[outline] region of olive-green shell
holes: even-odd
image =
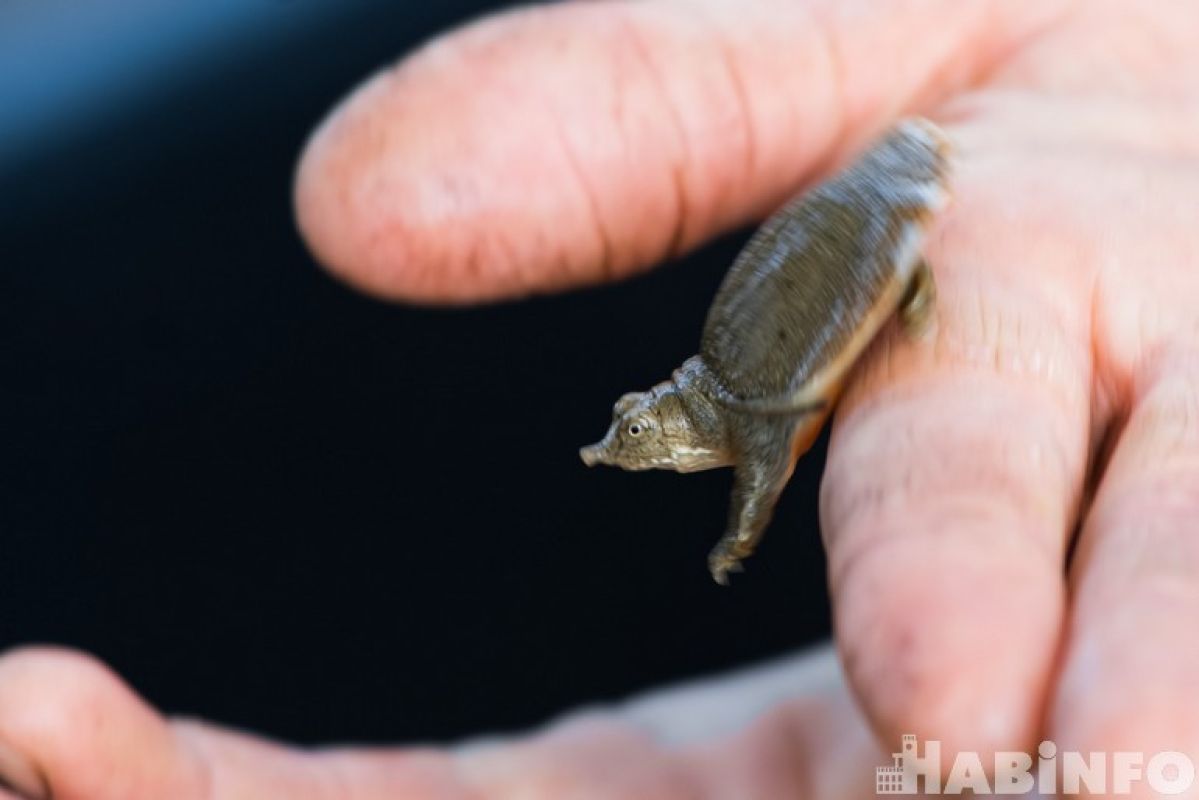
[[[908,121],[900,124],[843,172],[784,206],[757,231],[729,270],[709,310],[699,354],[732,396],[745,400],[778,398],[794,393],[836,359],[881,302],[897,303],[918,262],[921,234],[932,209],[944,200],[942,185],[947,169],[945,140],[930,122]]]

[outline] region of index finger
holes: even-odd
[[[308,143],[296,174],[295,199],[299,227],[319,260],[339,276],[364,290],[394,299],[453,303],[507,297],[624,277],[770,210],[802,183],[860,145],[891,118],[930,102],[965,83],[1040,23],[1045,11],[1022,4],[920,0],[847,5],[832,2],[608,2],[527,8],[487,18],[433,41],[392,68],[372,77],[331,114]]]

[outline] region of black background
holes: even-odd
[[[535,723],[564,708],[781,653],[828,634],[828,610],[815,507],[824,443],[801,462],[759,556],[724,590],[707,576],[706,553],[723,529],[730,477],[727,470],[686,476],[584,468],[576,448],[603,435],[616,396],[657,382],[694,350],[707,304],[744,235],[729,237],[684,260],[622,285],[492,307],[439,311],[389,305],[355,294],[318,270],[293,231],[289,193],[294,162],[309,130],[358,81],[429,36],[484,10],[478,3],[454,2],[417,10],[396,3],[364,1],[307,34],[233,55],[214,49],[211,69],[5,170],[0,187],[0,420],[0,649],[31,642],[61,643],[94,652],[158,706],[301,741],[438,739]]]

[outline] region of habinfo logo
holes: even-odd
[[[1040,743],[1035,764],[1031,755],[1024,752],[996,751],[990,770],[985,769],[980,754],[968,751],[958,752],[947,774],[943,771],[939,741],[929,739],[920,749],[916,735],[902,735],[900,752],[892,754],[894,764],[876,768],[876,794],[881,795],[904,794],[962,794],[968,790],[974,794],[1026,794],[1038,792],[1044,795],[1121,795],[1131,793],[1136,785],[1143,783],[1159,795],[1176,795],[1187,791],[1194,783],[1195,767],[1191,758],[1178,751],[1163,751],[1147,756],[1139,752],[1116,751],[1111,753],[1059,751],[1055,743],[1047,740]]]

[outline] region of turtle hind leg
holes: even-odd
[[[935,328],[936,287],[933,275],[926,261],[921,260],[917,267],[900,303],[899,312],[904,329],[912,338],[920,338],[932,332]]]

